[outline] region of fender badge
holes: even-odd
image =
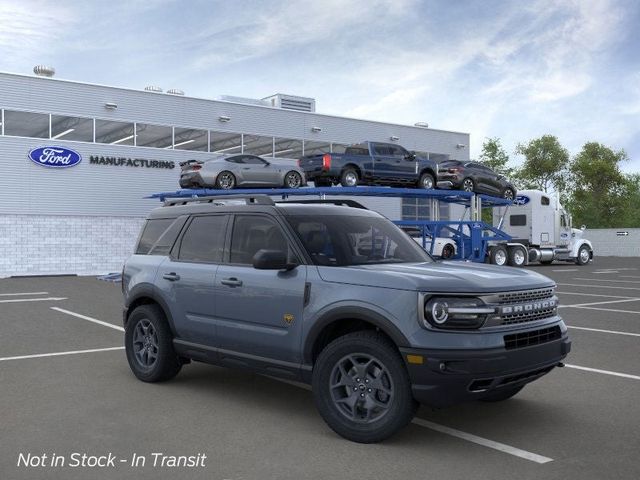
[[[285,323],[286,323],[289,325],[293,322],[294,318],[294,317],[292,314],[286,313],[283,318],[284,318]]]

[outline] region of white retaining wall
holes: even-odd
[[[640,228],[619,228],[615,229],[586,229],[584,237],[592,242],[594,249],[594,257],[603,256],[634,257],[640,256]]]

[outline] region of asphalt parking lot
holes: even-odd
[[[247,479],[405,479],[409,478],[468,479],[640,479],[640,258],[599,258],[585,267],[563,264],[532,268],[556,280],[564,318],[570,329],[574,347],[563,367],[528,386],[514,399],[499,404],[472,403],[437,411],[422,406],[413,424],[391,439],[378,445],[359,445],[340,438],[327,427],[315,410],[310,391],[297,385],[247,373],[199,364],[187,365],[175,380],[162,384],[143,384],[130,373],[122,347],[120,285],[82,277],[0,279],[0,479],[107,479],[114,478]],[[102,468],[18,466],[20,455],[32,454],[31,463],[47,453],[45,464],[57,455],[68,459],[73,452],[101,455],[112,454],[126,461]],[[151,466],[152,454],[206,456],[203,466],[183,467]],[[133,454],[147,458],[145,466],[131,467]]]

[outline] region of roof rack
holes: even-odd
[[[222,206],[225,205],[235,204],[237,200],[244,200],[246,205],[256,204],[259,205],[275,205],[274,201],[267,195],[212,195],[212,196],[181,198],[174,198],[165,200],[164,207],[186,205],[194,203],[208,203]]]
[[[307,204],[328,204],[340,206],[346,206],[354,208],[364,209],[368,209],[367,207],[358,202],[354,200],[348,199],[322,199],[320,200],[295,200],[277,201],[276,203],[280,204],[284,203]]]

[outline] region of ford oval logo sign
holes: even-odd
[[[517,195],[513,203],[516,205],[520,206],[528,204],[530,202],[530,198],[528,196],[524,195]]]
[[[81,162],[82,158],[80,154],[73,150],[61,147],[53,146],[34,148],[28,154],[30,160],[39,165],[54,168],[66,168],[74,166]]]

